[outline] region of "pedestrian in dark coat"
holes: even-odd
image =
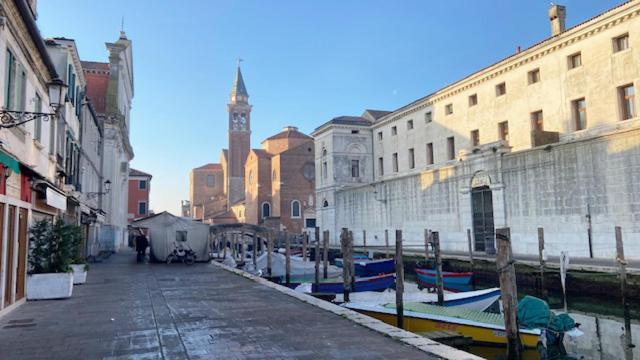
[[[140,263],[140,262],[144,262],[145,258],[146,250],[148,246],[148,241],[145,235],[141,232],[139,232],[135,239],[137,256],[137,262]]]

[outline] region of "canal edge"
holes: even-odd
[[[288,296],[293,297],[301,301],[350,320],[362,326],[398,341],[411,346],[430,355],[441,359],[464,360],[481,360],[482,358],[467,352],[439,343],[435,341],[398,328],[352,310],[318,299],[314,297],[277,284],[268,280],[241,270],[214,261],[210,263],[225,270],[236,274],[268,287]]]

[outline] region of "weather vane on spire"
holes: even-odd
[[[240,63],[245,60],[241,59],[243,58],[237,58],[237,66],[240,67]]]

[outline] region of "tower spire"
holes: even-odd
[[[245,86],[241,71],[240,64],[243,60],[239,58],[237,61],[237,71],[235,79],[232,87],[231,94],[232,99],[238,99],[236,100],[244,99],[245,102],[249,96]]]

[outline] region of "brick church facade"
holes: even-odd
[[[296,233],[315,227],[315,176],[313,139],[292,126],[285,127],[282,131],[262,141],[262,149],[251,149],[250,144],[252,107],[248,100],[249,96],[239,66],[227,106],[228,118],[228,140],[229,148],[221,151],[219,164],[207,164],[192,170],[190,176],[190,204],[192,217],[212,224],[235,223],[246,223],[260,225]]]

